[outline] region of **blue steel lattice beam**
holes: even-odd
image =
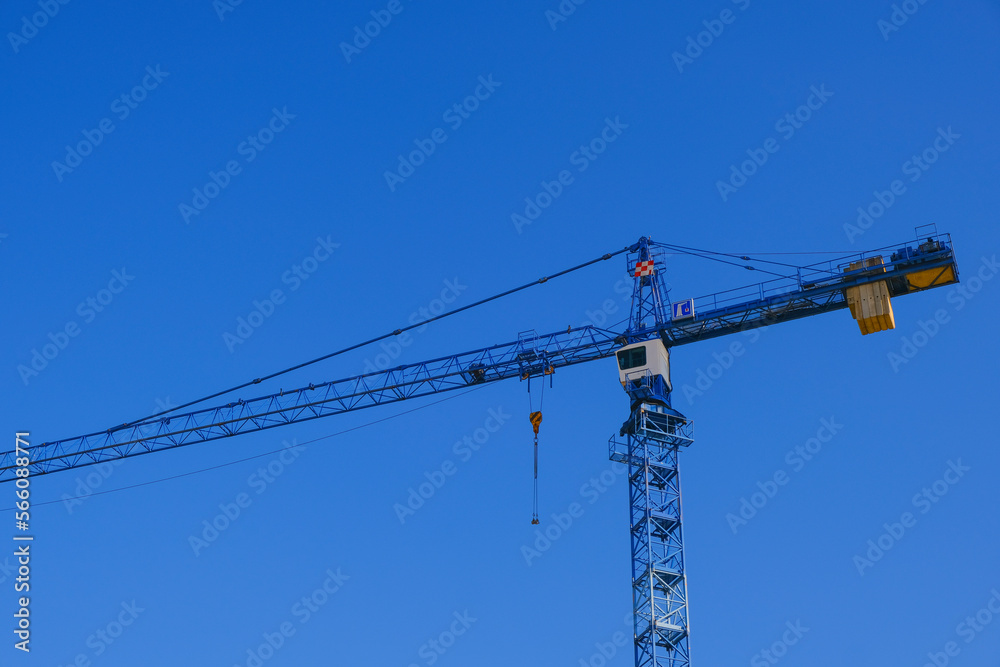
[[[692,444],[692,427],[690,422],[665,418],[656,423],[656,412],[639,411],[633,414],[631,427],[624,440],[610,439],[610,460],[628,465],[635,663],[636,667],[687,667],[690,663],[688,599],[683,546],[682,507],[678,460],[679,448]]]
[[[542,372],[541,356],[546,356],[554,368],[610,357],[617,346],[629,342],[639,342],[660,336],[670,348],[762,326],[846,308],[845,288],[889,279],[894,297],[910,293],[898,285],[910,274],[931,269],[958,272],[949,237],[942,234],[938,248],[929,252],[909,251],[900,259],[884,256],[885,272],[856,271],[841,275],[815,267],[791,280],[774,281],[696,299],[697,317],[677,322],[664,319],[669,297],[659,284],[653,292],[643,291],[638,280],[633,322],[640,329],[630,328],[626,335],[588,326],[538,337],[530,349],[519,341],[366,375],[328,382],[160,419],[123,424],[98,432],[31,447],[32,474],[45,474],[298,422],[493,381]],[[0,455],[0,483],[13,480],[14,452],[5,452]],[[648,239],[635,245],[633,251],[650,253]]]
[[[581,329],[565,331],[410,365],[375,373],[305,387],[169,417],[124,424],[108,430],[68,439],[45,443],[30,448],[31,475],[40,475],[271,428],[505,379],[539,375],[548,367],[559,368],[610,356],[620,344],[619,334],[589,326]],[[14,480],[14,452],[5,452],[0,459],[0,483]]]
[[[693,300],[696,314],[693,319],[666,322],[659,330],[666,347],[675,347],[751,329],[847,308],[846,288],[885,281],[893,298],[958,282],[958,267],[950,235],[942,234],[926,241],[915,240],[902,247],[894,246],[864,253],[848,255],[823,263],[801,268],[794,277],[775,279],[745,287],[700,297]],[[940,280],[925,287],[913,287],[906,278],[922,272],[940,273]],[[881,257],[883,264],[876,269],[848,270],[850,263]]]
[[[635,278],[634,283],[629,322],[625,335],[629,343],[642,341],[649,338],[632,338],[639,332],[657,328],[670,321],[669,310],[669,294],[657,273],[664,267],[664,254],[651,246],[649,238],[643,237],[626,256],[626,266],[629,273]],[[650,266],[642,266],[652,261]]]
[[[622,443],[611,438],[609,458],[628,466],[630,534],[632,568],[633,638],[635,667],[690,667],[688,598],[684,559],[678,448],[692,443],[690,423],[670,407],[669,377],[652,376],[648,368],[636,376],[626,375],[626,389],[630,397],[631,413],[619,435],[627,437]],[[662,274],[665,266],[652,255],[648,239],[642,238],[636,251],[627,255],[627,268],[633,270],[635,279],[630,326],[624,337],[630,342],[648,341],[650,330],[661,336],[670,323],[669,296]]]
[[[687,582],[685,569],[681,489],[679,477],[679,448],[692,445],[691,423],[671,407],[669,378],[651,376],[648,368],[637,377],[625,375],[632,411],[620,434],[625,440],[610,439],[610,459],[628,465],[635,667],[687,667],[691,664]],[[627,257],[627,268],[635,272],[630,328],[622,336],[630,343],[646,341],[658,334],[667,348],[847,307],[847,289],[872,282],[884,282],[893,297],[957,281],[958,274],[950,239],[930,239],[914,248],[900,249],[886,257],[879,251],[875,265],[865,264],[873,255],[846,256],[822,265],[800,268],[794,278],[782,278],[746,288],[692,300],[694,312],[675,321],[662,274],[663,262],[648,262],[656,251],[644,237]],[[851,265],[871,268],[851,269]]]

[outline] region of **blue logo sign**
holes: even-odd
[[[694,302],[692,298],[681,302],[676,302],[672,304],[672,319],[676,320],[681,319],[693,318],[695,316],[694,309]]]

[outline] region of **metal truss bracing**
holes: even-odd
[[[616,333],[589,326],[547,335],[524,337],[516,342],[351,378],[319,384],[169,417],[121,425],[111,429],[74,438],[41,444],[30,448],[31,475],[39,475],[271,428],[505,379],[539,375],[549,368],[555,369],[611,356],[621,343]],[[15,452],[5,452],[0,458],[0,483],[14,480]]]
[[[663,262],[656,246],[644,237],[629,251],[629,270],[637,273],[635,263],[652,260],[652,274],[636,275],[629,328],[623,334],[587,326],[387,370],[300,388],[164,418],[121,424],[99,432],[30,447],[31,474],[39,475],[241,434],[515,377],[536,376],[546,371],[611,356],[619,345],[660,337],[669,348],[847,307],[845,292],[847,288],[886,280],[893,297],[947,284],[946,280],[926,279],[927,274],[951,276],[950,282],[957,280],[957,265],[949,236],[941,235],[884,257],[879,271],[843,271],[831,261],[828,268],[818,266],[801,269],[797,276],[694,299],[695,317],[672,322],[668,293],[662,281]],[[0,454],[0,483],[14,480],[14,451]],[[923,276],[916,287],[907,276]]]
[[[848,288],[881,281],[888,282],[893,298],[949,283],[935,283],[926,288],[907,287],[906,276],[934,270],[957,277],[958,271],[956,259],[948,236],[943,234],[936,250],[915,255],[883,256],[878,253],[859,253],[856,258],[883,257],[884,272],[868,270],[846,270],[833,263],[803,269],[793,278],[779,279],[693,299],[698,315],[691,319],[665,323],[659,330],[666,347],[673,347],[847,308],[846,292]],[[641,341],[644,331],[637,331]],[[856,257],[845,258],[845,263]]]
[[[639,409],[632,416],[629,431],[624,440],[610,439],[610,459],[628,465],[635,663],[636,667],[690,667],[688,599],[684,562],[681,496],[678,462],[679,448],[692,444],[690,421],[657,419],[655,414]]]
[[[29,447],[31,475],[40,475],[262,430],[507,379],[537,377],[563,367],[610,357],[623,345],[660,338],[668,348],[847,308],[847,289],[882,281],[892,298],[957,282],[958,268],[949,235],[935,235],[905,246],[852,255],[807,267],[794,267],[796,275],[677,303],[678,320],[664,280],[665,252],[682,247],[655,243],[645,237],[626,249],[628,271],[635,279],[628,327],[620,333],[589,326],[544,335],[522,334],[518,341],[396,368],[252,398],[205,409],[118,425],[104,431]],[[647,375],[645,380],[628,388],[633,412],[620,433],[624,440],[611,439],[609,458],[628,467],[635,657],[636,667],[690,667],[689,621],[678,460],[678,450],[691,444],[691,423],[670,407],[669,377]],[[0,453],[0,483],[15,480],[15,452]],[[727,255],[726,263],[751,258]]]
[[[650,246],[648,239],[642,238],[634,250],[626,254],[626,269],[635,278],[631,303],[629,326],[626,334],[627,342],[631,343],[645,341],[652,336],[638,337],[634,335],[641,331],[655,330],[664,323],[670,322],[670,311],[669,292],[666,288],[662,273],[665,269],[665,253]],[[653,262],[646,271],[640,271],[640,265],[645,262]]]

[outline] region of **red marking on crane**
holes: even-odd
[[[638,261],[635,270],[634,277],[646,276],[647,275],[652,275],[654,271],[654,260]]]

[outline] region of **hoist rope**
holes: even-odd
[[[94,497],[152,485],[236,465],[248,461],[304,447],[304,446],[343,435],[428,408],[441,403],[459,398],[473,392],[478,391],[490,385],[481,385],[462,392],[378,419],[292,445],[208,467],[174,475],[107,490],[94,492],[84,495],[63,497],[62,499],[42,502],[32,502],[33,507],[62,503]],[[15,507],[0,508],[0,512],[15,511]]]
[[[132,424],[149,420],[216,398],[334,357],[386,339],[428,324],[541,284],[629,251],[634,246],[628,246],[621,249],[569,268],[540,278],[536,280],[492,296],[421,321],[393,331],[321,356],[316,358],[267,375],[165,410],[131,422]]]
[[[364,341],[231,387],[133,421],[116,428],[122,428],[140,422],[151,420],[254,385],[378,342],[474,308],[544,283],[632,250],[635,246],[628,246],[621,249],[508,290],[441,314]],[[650,242],[655,246],[744,268],[759,271],[783,278],[791,278],[788,276],[719,258],[728,257],[789,267],[798,269],[802,267],[767,260],[753,259],[747,256],[703,250],[672,244],[657,242]]]
[[[756,258],[752,255],[790,255],[813,254],[836,254],[844,258],[851,257],[849,253],[832,252],[828,253],[749,253],[739,254],[718,252],[671,244],[655,242],[652,245],[669,249],[682,253],[709,259],[764,272],[784,278],[793,278],[793,276],[787,276],[725,261],[708,255],[714,255],[739,259],[746,261],[751,261],[796,269],[809,269],[831,273],[837,272],[810,266],[803,267],[798,265]]]
[[[533,506],[532,525],[536,525],[540,523],[538,516],[538,436],[540,425],[542,421],[542,412],[544,400],[544,383],[546,371],[543,369],[543,373],[540,377],[541,387],[539,401],[539,409],[536,411],[533,410],[530,387],[531,377],[528,378],[529,410],[529,420],[532,424],[534,435],[533,447],[534,459],[533,492]],[[551,383],[551,374],[549,374]]]
[[[661,247],[684,254],[703,258],[722,263],[750,270],[762,272],[782,278],[791,278],[789,276],[764,269],[760,269],[749,265],[730,261],[711,255],[716,255],[729,256],[746,261],[754,261],[767,262],[767,260],[752,260],[751,258],[699,250],[670,244],[658,243],[653,243],[654,246]],[[768,262],[772,263],[778,264],[774,262]]]

